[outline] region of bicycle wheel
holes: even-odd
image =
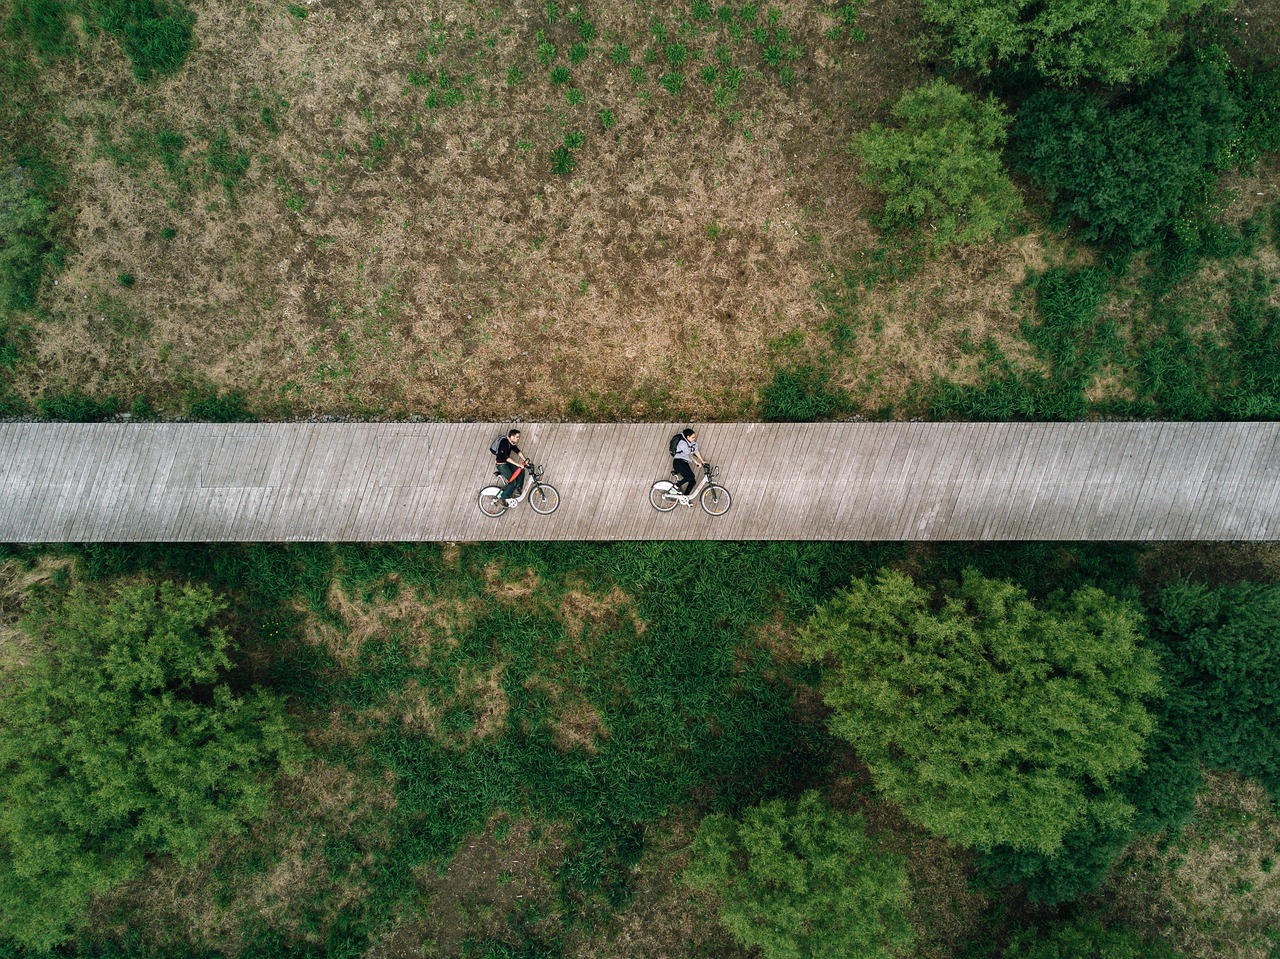
[[[529,503],[532,509],[539,514],[546,515],[554,512],[559,507],[560,499],[558,491],[552,485],[540,483],[529,492]]]
[[[659,481],[654,483],[650,491],[649,497],[652,507],[661,512],[667,512],[675,508],[678,503],[676,499],[666,497],[674,489],[673,484],[667,481]]]
[[[710,515],[717,516],[722,515],[729,510],[732,503],[732,497],[728,490],[723,487],[713,485],[704,489],[700,497],[700,501],[704,511]]]
[[[505,511],[505,507],[498,496],[501,488],[491,486],[481,490],[478,495],[478,507],[483,514],[492,517],[500,516]]]

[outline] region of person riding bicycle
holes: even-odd
[[[499,441],[496,453],[496,469],[506,483],[498,495],[505,507],[516,505],[511,497],[520,495],[523,489],[528,462],[519,449],[520,429],[511,429],[505,438]],[[517,472],[517,467],[521,467],[519,475],[512,479],[513,475]]]
[[[696,431],[691,428],[687,428],[682,431],[681,437],[675,444],[672,469],[680,478],[675,485],[682,495],[689,495],[697,483],[694,466],[703,467],[706,461],[699,455]]]

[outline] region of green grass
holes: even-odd
[[[184,63],[193,43],[193,17],[178,1],[158,4],[153,0],[25,0],[10,6],[3,27],[4,34],[20,48],[25,48],[47,63],[71,54],[75,46],[73,24],[80,22],[92,30],[102,30],[120,40],[137,79],[143,83],[176,72]]]

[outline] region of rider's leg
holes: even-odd
[[[515,488],[522,483],[523,471],[520,478],[515,483],[511,482],[511,478],[516,468],[513,464],[507,463],[502,463],[497,466],[498,471],[506,483],[498,494],[500,498],[506,499],[514,495]]]
[[[676,484],[677,490],[684,495],[688,495],[694,487],[696,480],[691,464],[687,460],[679,459],[673,459],[673,470],[679,474],[680,478]]]

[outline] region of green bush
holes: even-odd
[[[1273,304],[1276,282],[1261,269],[1229,274],[1225,285],[1228,296],[1228,310],[1215,329],[1205,330],[1200,304],[1169,297],[1158,304],[1152,316],[1155,333],[1144,343],[1138,358],[1138,413],[1180,420],[1232,419],[1239,420],[1280,418],[1280,308]]]
[[[231,639],[214,621],[226,606],[208,588],[138,581],[99,593],[81,585],[36,601],[21,626],[35,644],[29,663],[9,673],[0,710],[0,896],[0,934],[43,949],[65,940],[92,896],[141,872],[147,854],[168,854],[189,865],[200,859],[215,836],[239,829],[266,809],[272,791],[268,776],[299,759],[302,748],[287,727],[281,701],[258,690],[234,693],[229,685]]]
[[[1216,173],[1236,135],[1235,121],[1238,111],[1222,71],[1210,63],[1175,66],[1131,95],[1089,93],[1048,89],[1030,98],[1020,110],[1012,132],[1013,154],[1019,167],[1035,182],[1047,188],[1057,224],[1077,223],[1083,239],[1133,248],[1153,246],[1177,219],[1192,209]]]
[[[1002,421],[1017,420],[1066,421],[1082,419],[1088,411],[1087,389],[1103,361],[1117,356],[1120,348],[1113,325],[1100,323],[1098,313],[1110,290],[1110,276],[1099,267],[1076,269],[1054,267],[1028,281],[1027,288],[1035,291],[1036,310],[1033,318],[1024,319],[1021,329],[1047,370],[1045,374],[1017,370],[992,343],[984,344],[979,368],[983,378],[981,384],[961,386],[946,382],[934,384],[929,400],[931,417]]]
[[[51,203],[37,188],[30,173],[18,165],[5,170],[0,170],[0,322],[15,311],[32,309],[35,305],[41,280],[55,248],[50,225]]]
[[[970,568],[958,584],[943,584],[941,604],[932,605],[930,592],[896,571],[881,571],[873,581],[859,578],[815,613],[798,637],[805,658],[828,664],[822,686],[833,732],[853,743],[881,792],[913,820],[934,833],[987,852],[998,845],[1053,855],[1072,827],[1125,825],[1134,808],[1112,789],[1119,778],[1137,766],[1153,724],[1144,703],[1158,691],[1155,657],[1139,644],[1140,614],[1131,606],[1089,586],[1038,608],[1012,583],[986,579]]]
[[[99,29],[120,39],[137,79],[144,82],[177,71],[188,56],[192,42],[192,16],[179,4],[157,6],[155,0],[23,0],[12,5],[4,26],[4,34],[17,44],[27,45],[46,61],[70,54],[73,47],[69,33],[69,23],[72,17],[82,20],[91,29]]]
[[[776,369],[773,380],[761,390],[761,410],[763,419],[768,422],[813,422],[830,418],[850,408],[850,402],[845,390],[831,385],[829,372],[809,365],[798,365],[793,367]]]
[[[1172,948],[1160,942],[1147,942],[1136,932],[1120,925],[1104,926],[1094,915],[1082,915],[1075,918],[1014,934],[1000,959],[1177,959],[1178,955]]]
[[[746,811],[738,823],[724,815],[709,816],[699,827],[684,881],[696,887],[709,889],[720,898],[720,921],[743,948],[758,947],[765,959],[847,959],[889,959],[909,947],[914,934],[903,913],[908,897],[905,859],[880,847],[866,835],[863,817],[831,810],[816,792],[809,791],[792,804],[777,799]]]
[[[1021,197],[1002,167],[1001,149],[1010,120],[995,99],[981,100],[940,79],[905,93],[892,110],[898,124],[890,128],[877,123],[854,141],[865,168],[861,181],[882,191],[887,201],[881,223],[888,228],[922,232],[933,246],[980,241],[1006,231],[1021,209]]]
[[[113,396],[100,401],[80,391],[73,390],[64,393],[50,394],[40,397],[37,404],[43,417],[49,420],[77,423],[99,422],[110,418],[119,412],[120,402]]]
[[[222,394],[215,387],[203,390],[193,389],[186,394],[187,417],[192,420],[217,423],[254,422],[258,418],[247,409],[245,397],[240,391],[232,391]]]
[[[939,27],[950,46],[952,60],[960,67],[984,73],[999,65],[1030,64],[1041,76],[1060,86],[1071,86],[1086,80],[1119,85],[1139,80],[1161,69],[1180,45],[1184,18],[1201,10],[1227,9],[1232,0],[1149,0],[1143,3],[1115,3],[1103,0],[925,0],[925,16]]]
[[[1186,753],[1199,756],[1211,768],[1227,768],[1261,781],[1273,794],[1280,794],[1280,702],[1275,694],[1280,685],[1280,650],[1275,641],[1280,632],[1280,586],[1245,583],[1215,588],[1196,582],[1178,582],[1165,587],[1160,594],[1154,634],[1160,645],[1168,694],[1166,709],[1168,727]]]

